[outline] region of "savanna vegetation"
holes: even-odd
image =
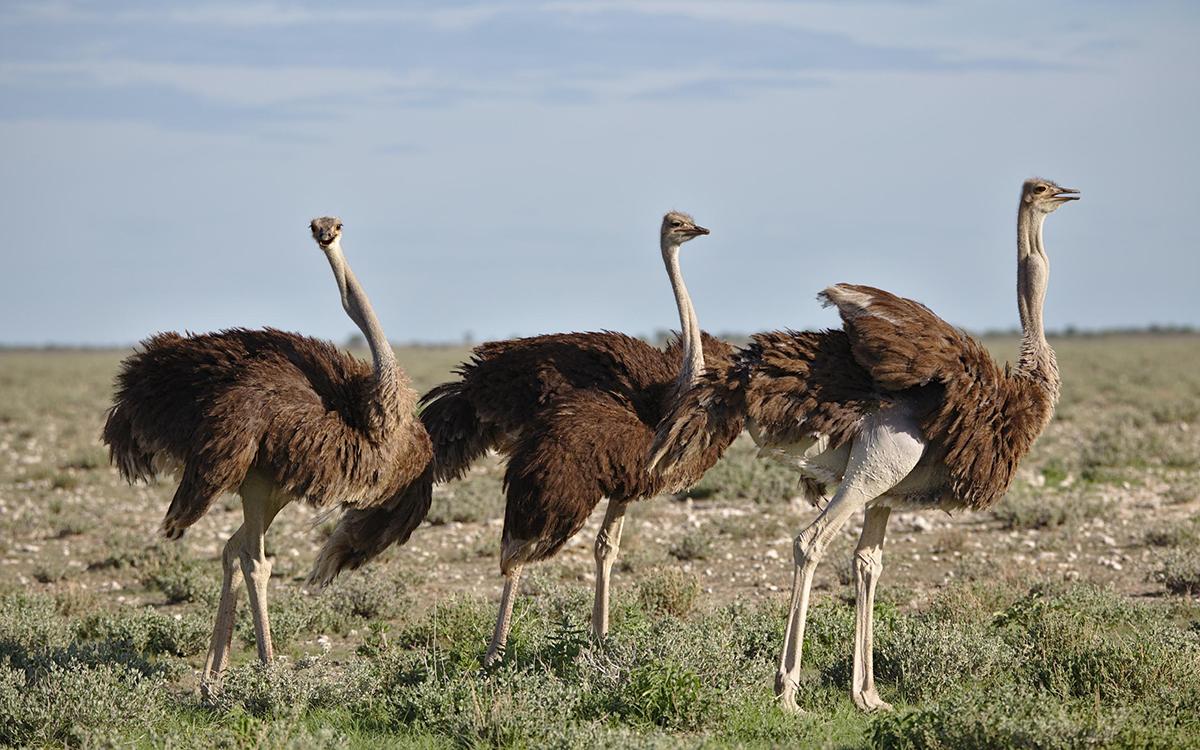
[[[127,487],[109,466],[98,436],[120,352],[0,352],[0,744],[20,746],[430,747],[759,746],[940,748],[1200,747],[1200,338],[1183,334],[1055,339],[1065,385],[1058,413],[1002,504],[982,514],[898,513],[891,523],[876,613],[876,675],[894,713],[863,716],[848,699],[853,619],[849,527],[817,575],[799,699],[807,714],[788,716],[772,704],[772,682],[783,633],[793,534],[812,517],[786,470],[757,460],[746,437],[689,493],[638,504],[631,511],[617,568],[612,637],[598,644],[589,636],[594,521],[553,561],[532,567],[517,605],[508,661],[496,669],[480,669],[499,594],[500,464],[489,458],[463,482],[438,489],[429,521],[406,546],[319,594],[303,590],[303,576],[332,520],[295,505],[283,510],[268,539],[275,561],[270,610],[279,660],[268,668],[255,663],[252,630],[243,602],[232,668],[218,693],[202,697],[198,687],[218,590],[220,546],[241,521],[235,499],[218,506],[179,543],[163,543],[155,533],[173,486]],[[443,379],[465,350],[410,348],[398,355],[420,390]],[[995,339],[996,355],[1013,357],[1015,341]]]

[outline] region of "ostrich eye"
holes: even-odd
[[[1034,188],[1033,192],[1040,194],[1041,193],[1045,192],[1046,188],[1045,186],[1039,185]]]
[[[338,224],[337,224],[335,228],[337,231],[341,231],[342,229],[342,224],[340,223]]]
[[[677,228],[681,226],[681,222],[677,220],[673,220],[671,224],[673,228],[674,227]]]

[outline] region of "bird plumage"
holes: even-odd
[[[721,433],[728,422],[743,418],[750,424],[761,447],[784,446],[815,438],[826,438],[831,449],[852,441],[867,414],[902,403],[916,411],[930,456],[946,465],[947,486],[930,489],[924,500],[944,508],[985,509],[1000,499],[1011,484],[1017,465],[1049,421],[1057,396],[1057,374],[1042,380],[1019,369],[999,367],[981,342],[942,320],[922,304],[867,286],[839,284],[822,291],[821,300],[837,309],[843,320],[844,330],[809,332],[783,331],[755,334],[751,343],[736,353],[727,368],[710,367],[695,389],[671,405],[671,415],[660,424],[653,451],[660,471],[669,475],[677,461],[686,461],[710,442],[709,433]],[[804,487],[814,503],[826,494],[820,483],[809,482]]]
[[[222,553],[222,584],[211,643],[201,683],[202,690],[210,690],[229,662],[238,587],[246,580],[259,657],[265,663],[274,657],[267,600],[272,563],[266,552],[265,536],[278,511],[295,499],[322,507],[338,502],[363,509],[384,503],[426,469],[433,452],[426,432],[414,415],[415,395],[406,382],[367,295],[347,263],[341,245],[343,223],[335,216],[312,219],[309,232],[329,263],[338,286],[343,309],[363,333],[373,358],[370,367],[323,341],[273,329],[233,329],[201,335],[157,334],[124,361],[117,378],[116,396],[102,435],[121,474],[130,482],[150,478],[167,469],[179,471],[180,481],[161,528],[168,538],[178,538],[203,515],[220,494],[236,492],[242,499],[243,524],[230,536]]]
[[[434,456],[430,470],[404,492],[399,503],[376,508],[348,511],[318,557],[313,578],[325,583],[342,570],[357,568],[392,544],[404,542],[426,514],[433,481],[457,479],[489,448],[502,452],[509,459],[505,475],[506,502],[502,567],[551,557],[580,528],[603,496],[620,501],[650,497],[669,489],[667,483],[645,471],[648,450],[681,366],[682,350],[676,341],[664,351],[618,332],[558,334],[487,343],[476,348],[470,360],[458,368],[459,379],[436,387],[424,396],[421,419],[432,440]],[[742,429],[736,421],[686,465],[684,482],[696,482]],[[726,368],[734,349],[729,345],[703,333],[704,358]]]
[[[945,504],[979,510],[998,502],[1010,486],[1019,462],[1049,422],[1060,391],[1057,368],[1000,368],[981,342],[942,320],[924,305],[871,287],[841,284],[822,291],[822,299],[839,309],[855,360],[887,398],[926,398],[929,403],[919,410],[921,429],[931,452],[939,456],[948,473]]]
[[[857,706],[868,711],[890,708],[875,688],[872,662],[874,589],[882,570],[883,541],[891,508],[899,505],[983,509],[996,502],[1010,486],[1018,463],[1050,420],[1060,385],[1054,354],[1045,337],[1042,316],[1050,266],[1041,235],[1046,215],[1079,197],[1078,192],[1035,177],[1023,183],[1017,219],[1017,298],[1023,333],[1018,366],[1000,368],[978,341],[941,320],[922,304],[871,287],[841,284],[826,288],[820,298],[840,312],[844,330],[811,333],[781,332],[760,334],[724,368],[712,368],[677,397],[656,433],[650,464],[654,473],[670,476],[676,466],[711,444],[727,423],[743,418],[763,452],[785,461],[801,471],[808,496],[822,511],[795,537],[792,597],[774,689],[784,709],[799,710],[795,700],[801,669],[801,651],[814,573],[829,544],[853,514],[864,510],[862,531],[855,551],[856,607],[851,693]],[[826,499],[829,484],[837,489]]]
[[[220,494],[235,492],[254,467],[290,496],[321,507],[340,502],[363,508],[382,503],[420,474],[432,453],[427,436],[413,415],[414,394],[401,380],[376,381],[370,366],[323,341],[270,328],[255,330],[236,328],[213,333],[187,336],[163,332],[148,339],[122,365],[117,378],[117,392],[102,435],[123,477],[130,481],[152,478],[163,465],[179,467],[180,483],[163,523],[164,533],[175,539],[200,518]]]

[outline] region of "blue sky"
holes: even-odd
[[[452,340],[604,328],[643,334],[678,325],[655,237],[661,213],[673,207],[691,212],[714,233],[685,247],[684,272],[703,326],[717,332],[834,325],[836,317],[815,302],[816,291],[840,280],[873,284],[925,302],[951,322],[978,330],[1016,326],[1014,224],[1017,192],[1024,177],[1041,175],[1082,190],[1085,198],[1049,218],[1046,235],[1052,270],[1046,318],[1050,328],[1200,324],[1200,180],[1200,4],[1182,2],[906,0],[837,2],[621,1],[342,3],[335,10],[294,3],[13,2],[0,3],[0,135],[4,163],[0,221],[7,231],[0,294],[0,343],[130,343],[155,331],[269,325],[341,340],[355,329],[340,309],[331,274],[305,229],[311,216],[337,212],[345,220],[345,250],[393,340]]]

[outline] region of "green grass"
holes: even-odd
[[[110,469],[98,438],[120,352],[0,352],[0,744],[41,746],[410,747],[994,747],[1198,747],[1200,731],[1200,345],[1194,336],[1056,339],[1065,386],[1057,417],[1023,465],[1010,495],[988,513],[921,516],[936,527],[917,527],[909,514],[894,513],[876,609],[876,671],[881,695],[897,709],[880,717],[857,713],[848,696],[854,616],[849,532],[835,541],[814,586],[798,699],[808,713],[791,717],[774,706],[772,688],[790,586],[792,537],[811,517],[788,470],[756,459],[753,443],[743,437],[706,477],[682,497],[635,503],[630,510],[614,578],[611,632],[602,644],[590,637],[592,548],[597,519],[552,561],[529,567],[517,602],[507,662],[490,670],[479,667],[495,617],[502,464],[487,458],[462,482],[438,489],[428,521],[409,544],[317,595],[302,590],[303,575],[330,524],[311,509],[289,505],[272,528],[267,549],[275,561],[269,599],[278,660],[269,669],[257,665],[243,593],[232,666],[219,693],[202,700],[196,683],[208,645],[224,541],[241,521],[237,501],[221,502],[177,544],[160,541],[155,530],[174,489],[171,482],[130,489]],[[464,349],[404,349],[397,353],[420,391],[442,380]],[[989,341],[998,356],[1014,356],[1013,340]]]
[[[908,612],[882,605],[877,616],[877,670],[883,695],[897,706],[896,714],[870,717],[853,711],[847,697],[853,606],[836,598],[818,601],[812,607],[800,701],[811,713],[794,718],[773,707],[770,687],[783,621],[781,608],[772,604],[702,607],[680,615],[637,597],[620,601],[613,634],[601,645],[590,639],[581,593],[565,588],[527,597],[518,611],[508,660],[487,671],[478,662],[493,614],[491,605],[477,598],[455,599],[410,620],[398,637],[371,651],[333,660],[322,656],[280,660],[268,668],[250,661],[231,668],[216,695],[206,698],[174,684],[189,672],[187,657],[203,650],[205,622],[170,623],[149,610],[102,618],[69,616],[52,598],[12,594],[0,602],[0,737],[6,743],[186,743],[199,735],[257,737],[279,732],[302,743],[325,744],[331,737],[352,737],[360,743],[588,747],[598,742],[687,747],[701,738],[719,745],[796,743],[805,746],[862,746],[872,741],[905,747],[1008,746],[1034,741],[1049,748],[1131,741],[1167,746],[1200,740],[1200,638],[1195,626],[1200,607],[1184,610],[1191,623],[1168,623],[1164,605],[1139,604],[1105,588],[1044,583],[989,588],[996,612],[980,617],[974,584],[962,583],[945,590],[937,603]]]

